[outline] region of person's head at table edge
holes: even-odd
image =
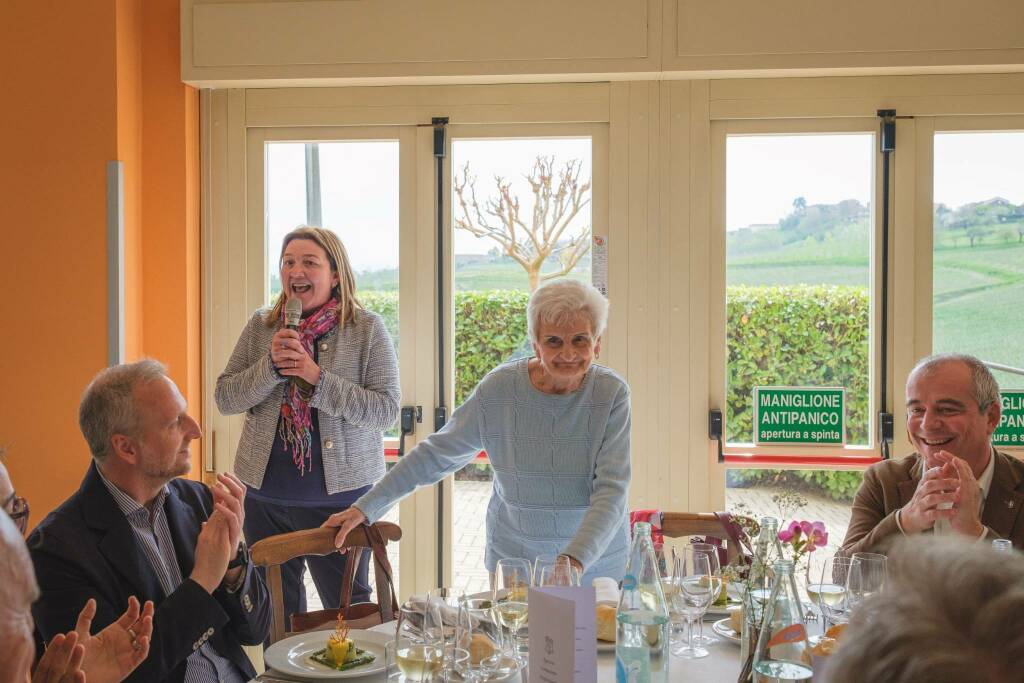
[[[929,467],[936,465],[935,457],[938,452],[945,451],[965,460],[978,477],[987,465],[991,450],[991,437],[1000,420],[1001,410],[999,387],[991,372],[979,359],[966,354],[944,353],[923,358],[909,374],[906,386],[907,430],[910,441]]]
[[[279,262],[279,273],[282,289],[267,319],[267,324],[273,326],[283,317],[284,307],[288,299],[295,298],[301,302],[304,315],[315,311],[332,299],[337,300],[339,323],[343,324],[353,319],[355,309],[360,307],[356,295],[355,279],[345,247],[336,234],[328,229],[304,225],[294,229],[283,237]]]
[[[997,552],[987,543],[979,544],[956,535],[930,538],[912,537],[900,539],[889,555],[886,590],[869,598],[855,611],[826,668],[824,679],[829,683],[859,683],[863,681],[885,681],[889,683],[1003,683],[1020,680],[1024,658],[1024,556]]]
[[[527,327],[535,356],[529,363],[531,380],[537,388],[548,393],[568,393],[578,388],[594,360],[600,352],[601,340],[607,322],[608,312],[608,300],[594,287],[579,281],[562,278],[543,284],[531,295],[527,308]]]

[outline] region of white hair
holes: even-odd
[[[607,322],[609,302],[594,286],[576,280],[561,278],[546,283],[535,290],[531,296],[527,307],[528,333],[531,340],[538,341],[539,326],[543,323],[562,325],[567,324],[579,316],[584,316],[591,322],[591,331],[595,339],[603,335]]]

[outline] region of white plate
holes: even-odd
[[[735,632],[729,625],[729,619],[727,618],[716,621],[712,625],[712,629],[719,637],[739,645],[741,641],[741,635]]]
[[[299,634],[279,641],[265,651],[264,658],[267,666],[282,674],[302,679],[335,679],[360,677],[384,671],[385,667],[384,644],[393,639],[393,635],[365,630],[351,630],[349,636],[358,648],[369,651],[376,657],[373,662],[347,671],[337,671],[310,659],[310,655],[326,646],[328,638],[333,634],[333,629]]]
[[[711,605],[706,612],[706,615],[714,615],[725,616],[729,614],[729,607],[738,606],[742,603],[729,601],[725,606]]]

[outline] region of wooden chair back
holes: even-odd
[[[255,566],[266,568],[267,582],[273,609],[270,640],[272,644],[290,635],[324,626],[336,620],[341,611],[352,628],[364,628],[395,619],[397,614],[397,596],[394,590],[391,567],[386,554],[386,543],[400,540],[402,533],[398,525],[387,522],[378,522],[371,525],[361,525],[348,534],[342,547],[347,549],[348,560],[342,587],[341,610],[328,609],[292,615],[290,629],[286,628],[283,595],[281,565],[290,560],[304,556],[322,556],[337,552],[334,542],[337,529],[331,528],[317,528],[276,535],[261,540],[251,547],[250,555]],[[351,604],[352,578],[363,552],[371,552],[375,578],[377,602]]]
[[[663,512],[662,517],[662,532],[665,537],[674,538],[693,536],[712,537],[726,541],[726,553],[729,562],[733,562],[740,554],[741,550],[738,543],[732,539],[722,522],[715,513]]]

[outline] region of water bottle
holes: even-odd
[[[772,584],[772,566],[774,562],[784,557],[778,534],[779,521],[773,517],[762,517],[760,521],[760,532],[754,543],[754,556],[748,572],[743,598],[744,611],[745,617],[742,623],[741,646],[741,663],[749,663],[758,638],[763,608],[770,595]]]
[[[802,607],[794,576],[794,564],[792,560],[779,560],[773,564],[774,581],[769,600],[764,607],[764,617],[753,661],[754,683],[779,683],[793,681],[810,681],[813,674],[808,651],[809,646]]]
[[[661,578],[651,539],[651,525],[638,521],[633,528],[634,536],[621,588],[621,594],[617,610],[616,679],[618,683],[667,683],[669,679],[669,611],[661,585]]]
[[[1005,552],[1009,553],[1013,552],[1012,541],[1008,539],[994,539],[992,542],[992,548],[998,552]]]

